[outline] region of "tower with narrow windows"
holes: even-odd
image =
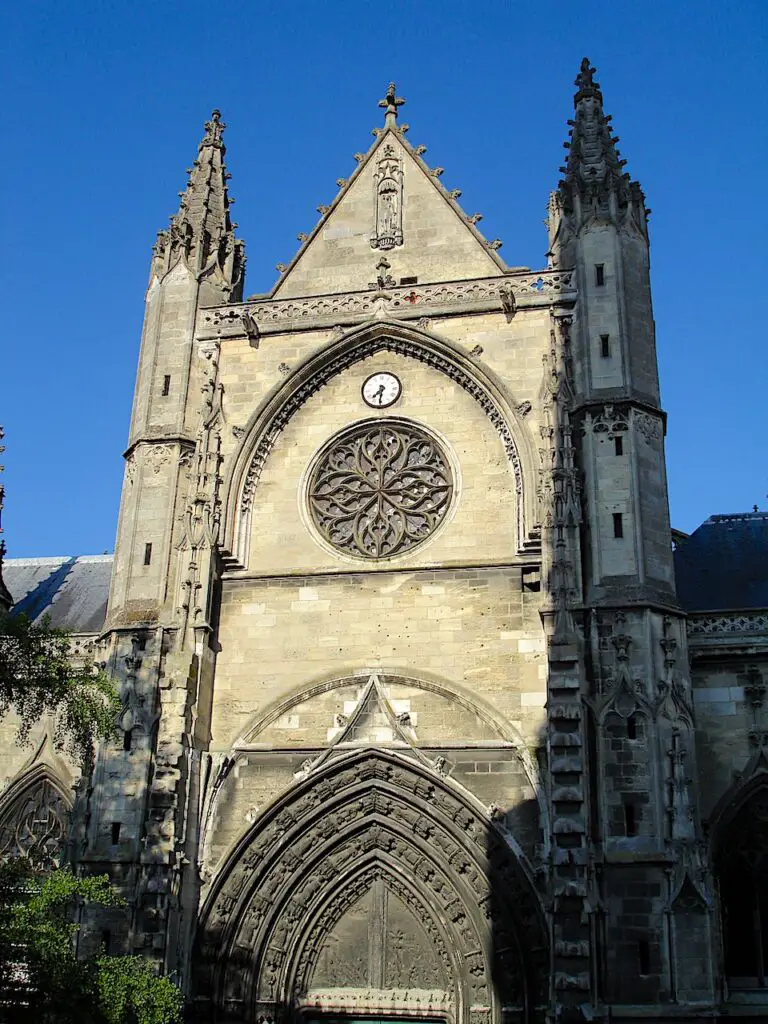
[[[129,908],[92,915],[81,935],[84,953],[108,933],[111,950],[144,954],[181,982],[193,1020],[244,1022],[397,1020],[482,1024],[595,1020],[689,1020],[751,1012],[764,984],[763,953],[742,954],[750,976],[737,975],[744,921],[762,941],[760,831],[750,838],[751,882],[742,884],[728,838],[762,801],[765,622],[758,593],[700,607],[695,578],[707,545],[670,530],[644,194],[621,161],[594,68],[584,59],[578,74],[566,164],[549,202],[547,267],[533,270],[504,263],[499,241],[486,239],[398,120],[402,100],[390,84],[373,143],[357,162],[268,294],[243,298],[244,250],[230,218],[222,117],[211,114],[176,215],[153,251],[108,609],[95,648],[121,686],[120,739],[104,748],[73,796],[50,767],[60,821],[70,816],[68,855],[82,870],[109,871],[126,893]],[[27,765],[0,806],[0,843],[17,848]],[[729,518],[762,536],[762,518]],[[721,877],[733,903],[724,914],[718,886]]]

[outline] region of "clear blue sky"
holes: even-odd
[[[236,215],[248,251],[247,293],[266,291],[297,247],[296,234],[314,225],[317,204],[329,202],[382,117],[376,103],[394,77],[413,142],[429,145],[428,161],[445,166],[444,184],[462,188],[464,209],[483,212],[485,236],[502,238],[508,264],[543,267],[546,237],[542,223],[548,191],[557,183],[578,61],[587,54],[595,65],[629,170],[645,189],[651,209],[653,280],[663,400],[669,414],[668,457],[673,525],[689,531],[711,513],[766,508],[766,225],[768,59],[767,0],[630,0],[553,2],[509,0],[358,0],[212,3],[28,0],[6,5],[0,30],[5,121],[0,421],[7,431],[5,532],[10,556],[82,554],[112,551],[151,244],[175,208],[206,117],[215,105],[223,110]]]

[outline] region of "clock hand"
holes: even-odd
[[[381,406],[383,400],[385,387],[382,383],[373,398],[377,398],[380,406]]]

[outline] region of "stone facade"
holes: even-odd
[[[508,266],[422,156],[407,140],[394,85],[381,102],[385,122],[335,197],[269,294],[243,299],[243,249],[230,218],[220,114],[210,119],[178,211],[154,248],[107,615],[95,649],[122,689],[121,741],[101,750],[91,775],[75,791],[50,753],[0,755],[9,786],[0,799],[0,837],[16,829],[22,803],[42,791],[72,823],[69,853],[82,870],[109,870],[128,896],[130,911],[92,916],[80,939],[90,949],[108,929],[112,951],[141,952],[180,980],[195,1019],[243,1021],[384,1017],[489,1024],[551,1020],[688,1020],[762,1012],[762,952],[735,976],[732,932],[751,907],[740,889],[730,919],[717,888],[739,889],[727,832],[764,802],[766,613],[687,617],[676,590],[650,292],[647,217],[643,192],[622,168],[593,68],[581,63],[567,161],[549,205],[549,265],[540,271]],[[745,856],[761,857],[757,825]]]

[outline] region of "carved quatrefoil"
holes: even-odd
[[[336,437],[321,455],[310,477],[308,496],[313,521],[323,537],[341,552],[368,559],[378,559],[400,554],[420,544],[434,532],[448,511],[453,493],[453,481],[447,458],[435,439],[415,425],[395,420],[380,420],[363,424]]]

